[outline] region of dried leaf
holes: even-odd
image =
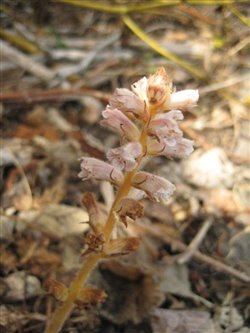
[[[99,289],[95,288],[85,288],[83,289],[82,289],[77,299],[76,303],[78,306],[95,305],[102,303],[106,300],[107,296],[107,295],[104,290]]]
[[[248,227],[247,227],[242,231],[238,233],[230,240],[229,245],[230,246],[229,251],[227,258],[229,262],[230,262],[234,265],[236,265],[241,269],[245,270],[247,274],[250,274],[250,255],[249,257],[250,251],[250,226]]]
[[[127,217],[131,218],[132,220],[136,220],[136,218],[139,218],[143,216],[144,212],[144,207],[137,201],[133,199],[129,198],[126,198],[121,201],[120,206],[117,210],[117,214],[118,214],[122,222],[127,226],[127,220],[126,222]]]
[[[208,312],[203,311],[187,310],[176,310],[156,309],[153,313],[151,317],[151,322],[153,330],[153,333],[215,333],[215,331],[213,323]]]
[[[100,233],[102,230],[102,218],[100,209],[93,194],[89,192],[87,192],[83,195],[82,200],[82,202],[84,205],[89,215],[89,222],[90,226],[95,233]]]
[[[44,284],[44,289],[57,300],[62,302],[65,301],[68,295],[68,288],[62,283],[54,279],[47,279]]]
[[[82,253],[82,254],[80,255],[85,256],[93,252],[101,252],[103,248],[103,246],[105,242],[103,233],[93,233],[89,232],[85,237],[85,241],[86,247]]]
[[[131,238],[120,238],[112,240],[105,244],[103,248],[103,252],[108,256],[124,255],[136,250],[137,250],[138,246],[139,248],[140,242],[139,238],[133,237],[129,237]]]
[[[66,236],[70,234],[80,234],[85,231],[87,228],[86,224],[80,223],[88,221],[88,215],[83,208],[73,207],[68,205],[58,204],[50,204],[42,207],[41,211],[33,211],[28,213],[22,212],[21,218],[28,224],[31,223],[41,226],[44,230],[48,230],[51,234],[57,237],[62,237]]]
[[[7,308],[5,305],[1,305],[0,308],[1,315],[0,318],[0,328],[2,332],[6,332],[13,333],[20,331],[20,327],[21,327],[27,323],[30,319],[25,312],[21,311],[14,310],[13,308]]]

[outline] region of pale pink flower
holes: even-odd
[[[129,171],[133,170],[136,166],[137,162],[136,159],[140,156],[142,152],[142,148],[140,144],[141,143],[134,142],[130,142],[120,147],[108,150],[107,157],[111,164],[115,166],[117,168],[121,170]]]
[[[145,172],[139,172],[134,176],[133,181],[133,186],[142,190],[148,195],[150,199],[159,202],[166,203],[166,202],[173,193],[175,189],[175,187],[172,183],[161,177]]]
[[[148,142],[148,153],[152,155],[161,155],[171,159],[172,158],[185,158],[189,156],[193,151],[194,150],[193,145],[194,145],[194,141],[180,137],[178,139],[177,135],[172,141],[167,138],[161,138],[160,141],[159,141],[155,139],[149,139]]]
[[[140,98],[133,92],[127,89],[123,88],[117,88],[114,93],[111,97],[109,101],[111,108],[116,108],[123,112],[131,112],[136,115],[140,116],[144,114],[145,108],[145,102]]]
[[[172,93],[170,97],[170,101],[168,105],[166,104],[167,109],[171,110],[172,109],[186,109],[191,108],[195,106],[199,98],[199,94],[198,90],[195,90],[190,89],[186,90],[183,90],[178,92]]]
[[[153,106],[157,107],[161,106],[164,102],[168,102],[170,97],[170,94],[172,89],[172,85],[170,81],[164,68],[160,67],[153,75],[150,75],[147,84],[147,93],[148,103]]]
[[[171,111],[166,113],[162,113],[156,114],[154,118],[151,120],[149,128],[149,134],[154,135],[155,135],[158,141],[159,141],[164,138],[169,141],[170,146],[171,145],[175,145],[177,141],[181,136],[182,138],[182,132],[180,129],[177,121],[179,121],[183,119],[183,115],[181,111],[177,110],[173,110]]]
[[[148,79],[145,77],[142,78],[133,84],[132,84],[131,88],[134,93],[145,103],[147,103],[147,89]]]
[[[136,126],[127,116],[117,109],[113,109],[108,106],[102,113],[104,120],[101,121],[101,125],[105,126],[113,130],[122,136],[126,137],[128,140],[133,141],[138,141],[140,133],[137,127]]]
[[[123,174],[120,170],[109,164],[101,160],[95,158],[87,157],[83,157],[80,159],[81,163],[81,172],[77,175],[84,180],[90,179],[92,178],[96,180],[104,180],[109,181],[115,184],[115,185],[119,185],[123,182],[124,178]]]

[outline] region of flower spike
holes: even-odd
[[[69,289],[62,284],[55,281],[49,283],[48,290],[64,303],[55,313],[46,333],[58,333],[73,308],[100,303],[106,299],[105,291],[84,287],[89,275],[100,260],[128,254],[138,249],[140,242],[139,237],[128,237],[130,230],[122,230],[123,238],[119,237],[122,232],[113,232],[115,227],[121,222],[126,226],[129,221],[135,221],[143,215],[143,206],[138,202],[146,197],[154,201],[166,203],[175,190],[175,186],[167,180],[161,177],[141,170],[146,159],[153,156],[162,155],[171,159],[175,157],[180,158],[187,157],[193,150],[194,142],[183,137],[183,133],[179,126],[179,121],[183,121],[183,115],[181,111],[194,107],[198,101],[199,95],[197,90],[185,90],[172,93],[172,84],[164,68],[160,68],[148,78],[144,77],[132,85],[130,90],[121,88],[116,90],[110,99],[110,103],[102,113],[103,119],[100,124],[107,127],[120,135],[121,146],[107,151],[107,157],[110,163],[91,157],[81,157],[81,171],[78,176],[84,180],[91,179],[108,181],[116,186],[117,193],[109,211],[101,210],[92,195],[88,193],[82,198],[89,215],[90,230],[85,234],[83,251],[81,252],[84,257],[84,265],[79,271]]]

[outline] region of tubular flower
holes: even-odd
[[[130,142],[120,147],[108,150],[107,157],[111,164],[115,166],[117,168],[121,170],[129,171],[133,170],[136,166],[137,164],[136,159],[140,156],[142,152],[142,148],[140,144],[141,143],[134,142]]]
[[[144,191],[148,196],[151,200],[159,202],[166,203],[166,202],[173,193],[175,189],[175,187],[172,183],[161,177],[145,172],[138,172],[133,179],[133,186]]]
[[[161,155],[171,159],[172,158],[185,158],[189,156],[193,151],[194,150],[193,145],[194,145],[194,141],[181,137],[177,138],[177,135],[171,142],[168,138],[162,138],[161,137],[160,142],[155,139],[149,139],[148,144],[148,150],[149,154],[154,155]]]
[[[158,114],[154,117],[150,123],[149,130],[149,134],[150,134],[156,137],[158,141],[159,141],[164,138],[168,141],[169,145],[175,145],[178,139],[182,137],[182,132],[179,127],[177,120],[182,120],[183,116],[182,112],[177,110],[174,110],[167,113],[162,113]]]
[[[142,116],[145,110],[145,105],[144,101],[140,98],[133,92],[127,89],[123,88],[118,88],[111,97],[109,101],[111,108],[116,108],[123,112],[131,112],[135,115],[138,116]]]
[[[112,109],[112,108],[108,106],[102,113],[104,120],[101,121],[101,125],[108,127],[122,136],[126,137],[128,140],[133,141],[138,141],[140,133],[136,125],[124,114],[119,110],[117,109]]]
[[[149,132],[151,136],[148,140],[148,150],[149,154],[154,155],[162,155],[168,158],[174,158],[172,157],[183,158],[188,157],[193,151],[194,142],[190,140],[183,138],[183,134],[179,127],[178,122],[183,119],[183,115],[181,111],[177,110],[173,110],[166,113],[157,114],[150,123]]]
[[[88,157],[84,157],[80,159],[81,161],[81,172],[77,175],[84,180],[90,179],[92,178],[96,180],[104,180],[109,181],[117,185],[121,184],[123,181],[124,177],[121,171],[117,169],[113,166],[101,160],[94,158]]]
[[[193,107],[196,106],[199,96],[198,90],[194,90],[190,89],[189,90],[185,90],[177,92],[171,94],[169,104],[166,104],[166,106],[168,110],[175,109],[188,109]]]

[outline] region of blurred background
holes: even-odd
[[[107,183],[81,182],[77,175],[80,170],[78,160],[82,155],[105,159],[105,152],[118,144],[118,137],[99,125],[101,113],[116,87],[129,88],[133,82],[163,66],[172,80],[176,91],[184,89],[199,89],[200,99],[196,108],[186,112],[182,128],[185,136],[195,141],[195,151],[188,159],[180,161],[157,158],[147,164],[146,169],[167,178],[178,187],[168,206],[145,202],[145,217],[140,221],[138,230],[131,230],[145,236],[140,252],[123,259],[113,259],[101,264],[89,282],[104,289],[110,295],[105,303],[97,307],[90,305],[76,309],[62,332],[140,333],[215,333],[227,332],[250,333],[250,311],[250,221],[249,217],[250,181],[250,127],[249,123],[250,87],[249,62],[250,36],[249,1],[147,0],[99,0],[95,1],[79,0],[2,0],[1,5],[1,69],[0,109],[1,115],[1,233],[0,292],[2,296],[0,326],[3,332],[43,332],[57,301],[46,295],[43,285],[47,278],[57,278],[68,285],[81,263],[80,254],[84,244],[83,235],[87,227],[88,216],[81,204],[82,193],[93,191],[105,211],[111,205],[115,190]]]

